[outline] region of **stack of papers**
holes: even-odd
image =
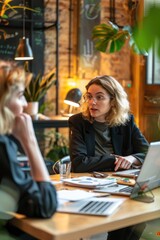
[[[114,178],[110,178],[100,179],[92,177],[84,176],[80,177],[67,179],[63,179],[63,183],[67,185],[75,186],[79,187],[94,188],[98,188],[105,185],[112,185],[116,184],[116,179]]]

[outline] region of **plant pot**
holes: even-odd
[[[24,112],[30,115],[32,118],[33,119],[35,120],[38,119],[38,114],[39,102],[28,102],[28,106],[26,108],[25,106]]]

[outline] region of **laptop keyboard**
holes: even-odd
[[[85,204],[87,205],[85,205],[80,209],[80,213],[84,213],[99,214],[103,213],[105,210],[113,204],[113,202],[108,202],[104,201],[106,202],[101,201],[103,202],[97,201],[98,202],[94,201],[90,201]]]
[[[133,187],[128,186],[124,188],[119,190],[119,192],[127,192],[131,193],[133,189]]]

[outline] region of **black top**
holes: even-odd
[[[95,132],[93,124],[83,118],[82,113],[79,113],[74,115],[69,118],[70,140],[70,154],[72,162],[72,171],[77,172],[81,172],[104,171],[113,171],[114,167],[115,157],[109,153],[103,154],[97,156],[95,153]],[[147,141],[138,128],[134,122],[134,118],[132,114],[129,120],[126,124],[110,128],[110,135],[114,153],[121,156],[125,156],[132,155],[136,157],[139,161],[143,163],[146,154],[148,149],[149,145]]]
[[[17,147],[14,141],[8,136],[0,135],[0,186],[5,187],[3,186],[9,183],[8,188],[12,188],[12,195],[14,190],[17,200],[17,212],[24,214],[29,217],[47,218],[51,217],[56,210],[57,206],[57,202],[56,191],[53,185],[49,182],[37,182],[33,180],[29,173],[24,173],[21,168],[17,160]]]

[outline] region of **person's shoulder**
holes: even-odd
[[[136,125],[134,115],[133,114],[129,114],[128,119],[124,125],[122,126],[126,128],[127,126],[127,128],[130,127],[128,128],[135,126]]]
[[[0,143],[8,143],[9,139],[8,136],[4,135],[0,135]]]
[[[3,146],[9,147],[11,146],[14,147],[12,146],[16,147],[16,145],[12,139],[10,135],[0,135],[0,145]]]
[[[133,114],[129,114],[128,119],[129,122],[134,122],[134,115]]]
[[[72,115],[69,119],[69,121],[75,121],[83,119],[82,114],[83,113],[79,113]]]

